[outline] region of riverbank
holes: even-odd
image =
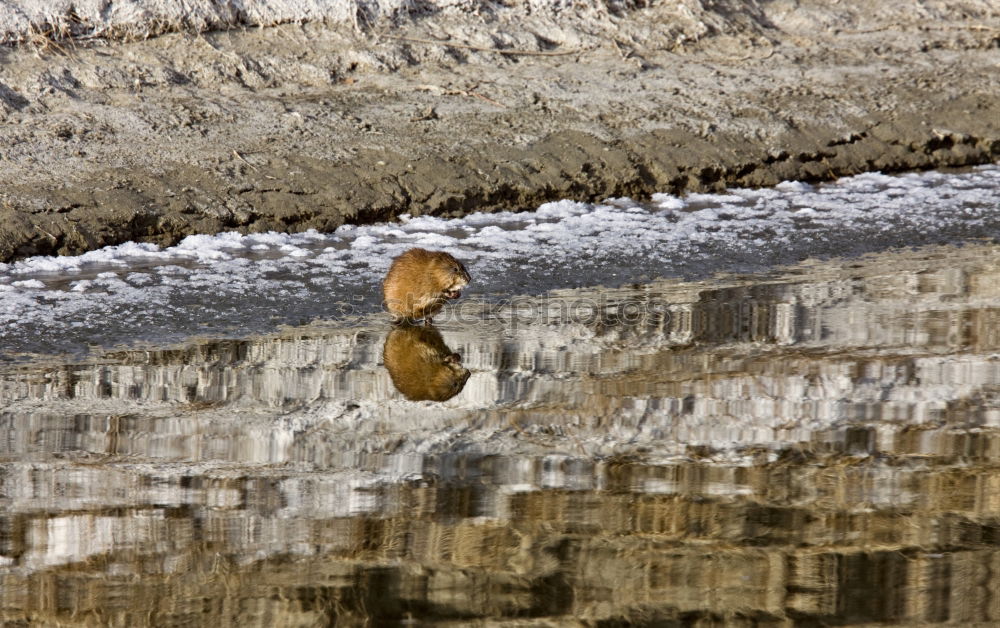
[[[859,0],[828,9],[822,3],[736,2],[711,10],[694,1],[645,6],[594,4],[568,18],[548,7],[477,5],[427,12],[363,26],[331,21],[205,33],[177,32],[141,41],[47,41],[0,49],[0,261],[42,254],[72,254],[131,240],[167,245],[193,233],[331,230],[342,224],[388,220],[403,213],[445,215],[500,209],[526,209],[560,198],[581,200],[773,185],[783,180],[822,180],[859,172],[954,167],[996,161],[1000,155],[1000,75],[996,70],[1000,30],[1000,11],[981,1],[934,10],[914,1],[889,8]]]

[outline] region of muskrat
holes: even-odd
[[[431,317],[441,309],[447,300],[460,298],[461,291],[472,279],[463,264],[444,251],[431,251],[414,247],[395,258],[383,282],[384,304],[396,322],[404,320],[413,321],[422,319],[429,325]]]
[[[383,350],[383,360],[394,386],[407,398],[414,401],[426,400],[445,401],[460,393],[470,376],[470,371],[461,365],[461,357],[446,346],[440,333],[435,327],[404,325],[393,327],[387,337]]]

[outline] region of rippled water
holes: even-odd
[[[489,622],[493,625],[812,625],[941,623],[996,625],[1000,615],[1000,245],[972,241],[801,264],[758,274],[647,281],[616,288],[559,289],[506,301],[469,298],[435,329],[391,328],[380,315],[292,327],[242,339],[199,339],[170,346],[95,353],[85,360],[50,358],[9,365],[0,370],[0,603],[3,620],[50,624],[311,626]]]

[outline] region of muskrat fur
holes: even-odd
[[[443,307],[447,300],[459,298],[462,289],[472,280],[462,263],[446,252],[413,248],[395,258],[383,282],[384,305],[396,321],[413,321],[422,319],[426,322]]]

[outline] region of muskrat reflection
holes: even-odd
[[[395,388],[409,400],[418,401],[422,400],[445,401],[457,395],[464,387],[470,375],[470,371],[462,366],[460,355],[451,351],[445,344],[440,332],[435,327],[404,325],[394,326],[387,337],[383,350],[383,359]]]

